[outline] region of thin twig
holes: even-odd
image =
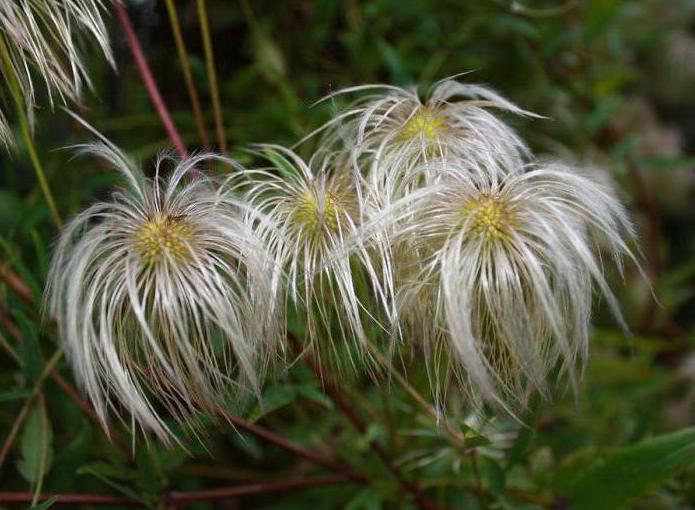
[[[323,466],[335,472],[341,473],[353,480],[358,481],[366,481],[365,476],[350,469],[340,464],[335,460],[322,455],[302,447],[267,429],[249,422],[237,416],[232,415],[220,408],[216,412],[237,428],[248,432],[297,456],[302,457],[317,465]]]
[[[27,416],[30,409],[34,402],[38,397],[42,389],[43,384],[46,378],[53,370],[55,366],[63,356],[63,351],[59,348],[54,353],[44,367],[42,372],[36,381],[31,393],[25,402],[19,413],[16,417],[12,427],[0,451],[0,471],[8,455]]]
[[[206,64],[214,115],[216,132],[220,151],[226,154],[227,148],[227,144],[224,126],[215,66],[212,42],[208,20],[205,0],[197,0],[199,20],[203,42]]]
[[[177,50],[180,66],[182,71],[193,110],[196,125],[201,142],[204,147],[209,147],[210,142],[205,123],[198,93],[189,65],[187,52],[184,39],[182,35],[179,19],[173,0],[166,0],[166,5],[172,30]]]
[[[293,489],[331,485],[350,482],[350,478],[343,475],[329,475],[320,477],[265,483],[257,483],[203,490],[182,492],[178,491],[172,491],[164,494],[163,498],[169,506],[181,506],[200,501],[206,501],[221,500],[244,496],[259,495],[285,491]],[[38,497],[38,501],[45,501],[55,497],[57,504],[105,505],[133,505],[146,506],[142,501],[130,497],[75,493],[67,493],[65,494],[43,494]],[[27,492],[0,492],[0,504],[27,503],[32,501],[32,494]]]
[[[334,460],[327,458],[300,446],[265,428],[248,422],[240,417],[234,416],[219,407],[217,414],[227,420],[237,428],[244,430],[297,456],[305,458],[313,463],[327,468],[333,471],[344,474],[354,480],[365,481],[364,476],[341,465]],[[33,298],[26,285],[20,277],[5,265],[0,265],[0,277],[26,304],[31,306],[35,305]],[[90,404],[79,396],[78,391],[58,374],[54,372],[53,378],[80,407],[84,410],[93,421],[101,426],[101,422]],[[121,443],[114,438],[116,444]],[[0,314],[0,320],[4,316]]]
[[[6,264],[0,263],[0,277],[20,299],[27,303],[33,303],[33,295],[27,284],[15,273]]]
[[[335,474],[320,477],[267,483],[256,483],[232,487],[186,492],[173,492],[169,493],[168,502],[176,506],[198,501],[207,501],[225,499],[233,497],[264,494],[275,492],[279,492],[299,488],[338,484],[352,481],[349,477],[344,475]]]
[[[19,81],[13,71],[14,67],[5,41],[4,36],[0,35],[0,58],[5,64],[3,67],[8,71],[6,77],[15,105],[22,135],[39,184],[48,206],[54,222],[58,229],[61,229],[63,224],[61,216],[58,210],[41,162],[35,147],[31,131],[31,127],[25,111],[26,106],[24,102]]]
[[[75,387],[71,384],[57,371],[52,371],[50,374],[51,379],[80,407],[90,420],[101,429],[104,430],[104,425],[98,416],[92,405],[85,399],[80,394]],[[35,306],[33,296],[24,281],[6,265],[0,263],[0,277],[17,296],[28,305],[32,307]],[[0,324],[10,332],[17,342],[23,342],[22,333],[5,312],[2,306],[0,306]],[[114,433],[107,433],[110,439],[130,458],[132,459],[133,453],[130,447],[122,440],[120,436]],[[16,362],[21,365],[22,361],[14,350],[14,354],[9,353]]]
[[[112,4],[118,21],[122,29],[140,74],[151,100],[155,107],[162,123],[169,137],[180,156],[185,158],[187,151],[176,128],[167,108],[166,104],[159,91],[158,87],[149,67],[148,63],[124,6],[119,1],[113,1]]]
[[[365,434],[367,430],[367,425],[342,396],[341,390],[325,377],[325,373],[312,358],[306,356],[302,359],[320,381],[324,392],[334,403],[339,410],[344,414],[356,430],[361,434]],[[378,440],[373,440],[369,443],[371,448],[406,492],[410,494],[420,510],[426,510],[431,506],[423,495],[419,486],[414,482],[406,478]],[[301,346],[297,338],[288,332],[288,338],[297,352],[302,352]]]

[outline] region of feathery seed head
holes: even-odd
[[[634,259],[627,243],[635,237],[627,216],[610,187],[579,170],[557,163],[540,163],[503,171],[472,165],[463,167],[441,160],[418,171],[439,173],[439,181],[392,205],[408,209],[408,221],[396,227],[393,239],[420,255],[416,260],[406,259],[399,273],[412,275],[398,282],[399,315],[407,327],[422,336],[426,350],[435,358],[443,346],[450,354],[450,367],[464,383],[463,388],[472,387],[490,401],[503,405],[525,401],[532,390],[546,391],[548,375],[558,366],[573,385],[576,381],[576,368],[586,358],[593,285],[601,291],[618,320],[622,322],[617,302],[603,276],[601,263],[595,248],[601,240],[622,271],[621,256]],[[423,320],[423,310],[431,315]]]
[[[8,86],[13,87],[12,82],[17,84],[24,99],[28,116],[31,122],[36,98],[36,89],[33,76],[35,71],[45,83],[51,107],[56,94],[62,103],[68,99],[74,101],[78,100],[84,85],[91,86],[88,73],[79,51],[77,39],[84,35],[94,40],[109,62],[113,65],[108,35],[102,16],[105,9],[103,0],[5,0],[0,3],[0,69]],[[12,142],[6,117],[0,107],[0,142],[9,146]]]
[[[532,116],[487,87],[465,84],[447,78],[435,84],[425,99],[421,99],[415,87],[407,89],[383,85],[368,85],[349,88],[332,94],[328,98],[360,92],[374,92],[356,100],[333,119],[316,131],[323,132],[322,150],[332,158],[336,152],[361,170],[370,186],[368,198],[383,203],[388,203],[403,196],[413,189],[435,181],[437,177],[417,170],[421,163],[441,158],[460,163],[470,160],[476,163],[500,169],[517,167],[531,155],[524,143],[511,128],[489,110],[496,109],[520,115]],[[421,180],[412,179],[413,172],[417,172]]]
[[[185,175],[208,158],[234,164],[223,158],[209,155],[192,157],[177,162],[171,174],[160,169],[169,158],[159,160],[155,179],[149,179],[115,147],[107,143],[84,149],[104,158],[123,174],[128,186],[114,193],[111,201],[95,204],[72,220],[63,232],[52,259],[47,289],[48,311],[58,320],[60,336],[79,382],[89,396],[103,422],[109,413],[129,413],[135,423],[168,441],[171,433],[157,404],[182,425],[194,427],[196,413],[213,410],[230,391],[256,391],[263,372],[279,342],[282,329],[276,304],[280,275],[246,218],[248,204],[236,198],[226,184],[218,187],[205,176],[187,182]]]
[[[337,231],[342,217],[346,216],[346,209],[341,198],[336,193],[337,190],[320,190],[313,186],[312,188],[299,195],[294,198],[295,202],[294,206],[293,219],[296,223],[298,228],[304,231],[309,236],[313,238],[321,235],[324,230],[334,233]]]
[[[356,287],[357,273],[363,274],[377,295],[383,297],[372,256],[360,241],[360,227],[363,215],[360,188],[354,174],[349,171],[337,171],[324,160],[321,167],[315,168],[288,149],[277,146],[266,146],[265,156],[274,164],[271,169],[254,171],[256,178],[250,182],[247,197],[267,221],[257,223],[257,232],[273,255],[276,265],[283,268],[287,279],[287,297],[305,316],[307,337],[311,347],[335,349],[335,344],[326,346],[325,342],[336,336],[347,343],[356,338],[358,345],[364,347],[366,340],[363,323],[366,306]],[[321,338],[325,345],[318,345]]]
[[[402,127],[399,134],[399,141],[408,142],[419,137],[424,138],[426,142],[435,143],[443,136],[447,126],[442,115],[436,109],[423,106],[413,113],[411,117],[405,123]]]
[[[514,222],[514,216],[507,205],[501,197],[497,196],[489,196],[483,195],[476,198],[470,199],[464,204],[463,213],[465,220],[470,223],[469,232],[482,236],[486,242],[492,242],[509,240],[509,231],[513,228]]]
[[[142,255],[149,264],[154,264],[165,258],[169,258],[181,263],[188,258],[188,250],[187,245],[191,238],[191,229],[187,224],[184,219],[156,214],[155,216],[146,220],[135,233],[136,244]]]

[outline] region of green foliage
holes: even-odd
[[[17,469],[27,481],[33,485],[40,482],[50,470],[54,458],[53,441],[53,430],[45,409],[44,405],[37,405],[29,412],[20,440],[21,457],[17,462]]]
[[[601,457],[594,461],[585,474],[573,486],[568,495],[573,507],[578,510],[587,509],[597,510],[622,508],[632,498],[648,493],[664,481],[695,463],[695,428],[689,428],[675,432],[655,437],[618,450],[606,458]]]
[[[486,420],[478,419],[469,404],[454,405],[446,424],[423,402],[432,403],[427,374],[418,356],[400,358],[396,370],[407,375],[408,389],[392,373],[369,374],[352,370],[346,354],[342,372],[326,373],[340,387],[350,410],[366,422],[360,431],[322,388],[322,382],[299,360],[286,372],[271,374],[260,398],[229,399],[225,411],[280,436],[296,447],[334,459],[370,480],[299,488],[196,502],[190,508],[316,509],[343,508],[350,510],[410,509],[418,506],[373,449],[378,442],[405,478],[416,481],[426,498],[440,508],[475,510],[610,509],[666,510],[695,508],[695,320],[694,211],[692,205],[695,135],[693,89],[695,85],[695,10],[686,0],[594,0],[583,2],[480,0],[461,2],[450,0],[259,1],[207,2],[226,131],[233,156],[246,163],[254,158],[244,147],[257,141],[290,145],[328,119],[338,106],[333,100],[309,107],[323,95],[344,86],[376,82],[429,85],[440,78],[471,70],[462,80],[487,83],[524,107],[549,119],[509,119],[538,153],[577,158],[612,174],[635,218],[651,286],[629,265],[624,277],[604,261],[634,336],[626,337],[598,302],[586,375],[576,393],[557,391],[552,401],[537,398],[515,418],[487,408]],[[331,468],[313,462],[219,416],[201,416],[201,427],[168,447],[112,418],[107,434],[55,378],[43,380],[39,397],[31,394],[57,341],[55,325],[42,316],[41,294],[56,232],[22,140],[12,152],[0,151],[0,275],[8,268],[23,282],[34,302],[27,302],[4,276],[0,283],[0,442],[19,429],[0,471],[1,490],[27,493],[29,506],[35,492],[96,494],[127,497],[151,508],[164,508],[172,494],[331,476]],[[95,52],[88,61],[95,94],[85,94],[84,111],[90,123],[151,168],[154,156],[170,146],[115,21],[111,19],[117,74]],[[110,193],[120,177],[63,148],[92,139],[62,111],[36,110],[35,143],[60,212],[66,219]],[[201,144],[176,55],[164,1],[126,2],[153,71],[185,143],[194,149]],[[210,139],[215,139],[212,105],[194,0],[175,1]],[[288,328],[301,334],[302,316],[291,314]],[[72,385],[69,368],[61,363],[56,372]],[[50,499],[31,508],[46,510],[57,501]],[[298,147],[303,156],[311,155],[311,143]],[[1,83],[0,101],[12,100]]]

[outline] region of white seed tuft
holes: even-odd
[[[248,209],[224,183],[220,188],[195,169],[209,159],[232,163],[217,156],[201,155],[178,161],[163,156],[158,162],[155,179],[149,179],[119,150],[108,144],[96,144],[82,149],[103,158],[123,175],[127,185],[114,193],[111,200],[90,206],[67,225],[55,250],[48,279],[47,309],[58,322],[59,332],[78,381],[88,395],[104,424],[109,414],[130,414],[134,422],[167,441],[173,433],[164,420],[169,417],[186,426],[195,426],[195,413],[214,411],[227,392],[257,392],[271,354],[277,349],[281,330],[275,303],[280,278],[261,242],[245,219]],[[162,166],[174,162],[175,168],[166,176]],[[196,180],[186,178],[196,171]]]
[[[19,84],[30,121],[36,100],[35,72],[46,85],[51,107],[54,103],[56,94],[61,102],[78,100],[84,85],[91,86],[87,70],[82,58],[77,39],[83,34],[95,41],[109,62],[113,65],[108,34],[102,18],[105,7],[103,0],[3,0],[0,4],[0,43],[7,51],[6,55],[9,62],[4,58],[0,62],[0,68],[7,84],[11,87],[9,80],[16,80]],[[10,146],[12,140],[6,116],[0,109],[0,142]]]

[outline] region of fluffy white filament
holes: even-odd
[[[339,341],[355,348],[362,361],[370,361],[374,342],[371,331],[388,331],[392,353],[403,343],[412,350],[419,343],[439,400],[452,375],[466,393],[510,409],[536,391],[547,394],[548,382],[557,371],[574,385],[587,355],[593,289],[597,287],[622,325],[618,304],[604,277],[600,252],[608,252],[622,274],[622,258],[634,258],[628,245],[635,239],[631,224],[609,181],[595,173],[554,162],[536,161],[521,139],[489,109],[529,115],[488,88],[447,79],[435,85],[424,103],[414,90],[385,86],[357,86],[334,95],[372,90],[321,128],[322,144],[309,162],[288,149],[266,144],[256,152],[271,164],[255,170],[238,169],[221,186],[203,177],[190,183],[183,177],[204,158],[184,159],[169,176],[149,180],[110,144],[88,148],[112,162],[129,183],[108,202],[89,207],[66,228],[54,255],[49,280],[49,302],[79,380],[102,418],[124,407],[139,424],[166,438],[170,435],[159,408],[163,406],[174,419],[188,423],[197,410],[212,410],[227,387],[257,390],[271,353],[283,347],[287,306],[295,307],[304,323],[309,347],[336,352]]]
[[[78,99],[84,85],[90,85],[89,77],[81,56],[77,38],[82,34],[95,41],[108,60],[113,63],[108,35],[102,17],[105,8],[103,0],[3,0],[0,4],[0,37],[7,50],[10,63],[1,60],[0,69],[7,83],[12,74],[19,83],[25,102],[27,112],[31,120],[36,96],[36,89],[33,73],[38,74],[46,85],[51,106],[56,93],[63,102],[67,99],[74,101]],[[0,142],[10,145],[11,136],[4,112],[0,108]]]
[[[619,307],[603,276],[598,251],[599,245],[611,255],[622,273],[621,257],[632,256],[626,241],[635,236],[624,209],[608,184],[586,172],[554,162],[531,164],[504,171],[470,162],[441,160],[421,167],[419,171],[438,174],[437,182],[406,199],[408,222],[402,222],[394,237],[419,254],[416,260],[407,260],[398,291],[399,308],[403,319],[417,322],[406,330],[417,333],[435,366],[429,368],[435,373],[442,347],[448,352],[448,366],[468,388],[499,404],[524,402],[531,390],[545,391],[549,374],[558,367],[574,384],[577,367],[586,359],[593,284],[598,287],[622,325]]]
[[[319,130],[324,132],[321,149],[330,153],[336,151],[361,170],[369,183],[371,192],[381,204],[388,204],[408,191],[403,184],[420,185],[429,183],[433,177],[427,172],[419,172],[420,181],[415,183],[410,174],[423,163],[443,157],[471,159],[486,165],[499,164],[501,169],[516,166],[530,155],[527,147],[514,130],[492,113],[491,109],[522,115],[532,115],[513,104],[489,88],[479,85],[461,83],[453,79],[445,79],[435,84],[423,102],[416,87],[406,89],[384,85],[364,85],[338,91],[327,98],[362,92],[372,92],[357,99]]]
[[[378,266],[375,260],[384,262],[384,256],[379,257],[369,253],[359,241],[359,227],[362,222],[361,187],[349,167],[334,168],[328,160],[323,160],[317,169],[290,150],[277,146],[264,146],[265,154],[272,166],[250,172],[246,198],[266,221],[256,223],[257,232],[272,255],[277,266],[283,268],[286,278],[286,293],[291,303],[305,314],[308,343],[313,347],[327,348],[329,353],[336,348],[335,341],[356,341],[362,353],[366,355],[367,338],[364,325],[364,320],[370,320],[370,307],[362,302],[358,281],[362,277],[363,283],[384,306],[388,305],[376,271],[384,271],[384,265]],[[349,250],[344,249],[349,239],[353,241]]]
[[[178,422],[191,425],[196,411],[214,411],[225,391],[257,391],[269,353],[276,349],[280,329],[275,308],[278,276],[260,241],[244,218],[248,210],[224,186],[216,189],[214,183],[199,173],[194,181],[189,174],[209,156],[192,157],[176,163],[174,170],[166,175],[162,165],[172,160],[160,159],[154,179],[148,179],[125,155],[109,144],[87,146],[84,150],[103,158],[123,175],[127,185],[114,193],[110,201],[94,204],[76,217],[65,227],[54,253],[47,288],[48,310],[57,319],[60,334],[78,381],[89,396],[102,420],[111,412],[119,415],[123,409],[132,416],[134,422],[167,440],[170,435],[163,409]]]

